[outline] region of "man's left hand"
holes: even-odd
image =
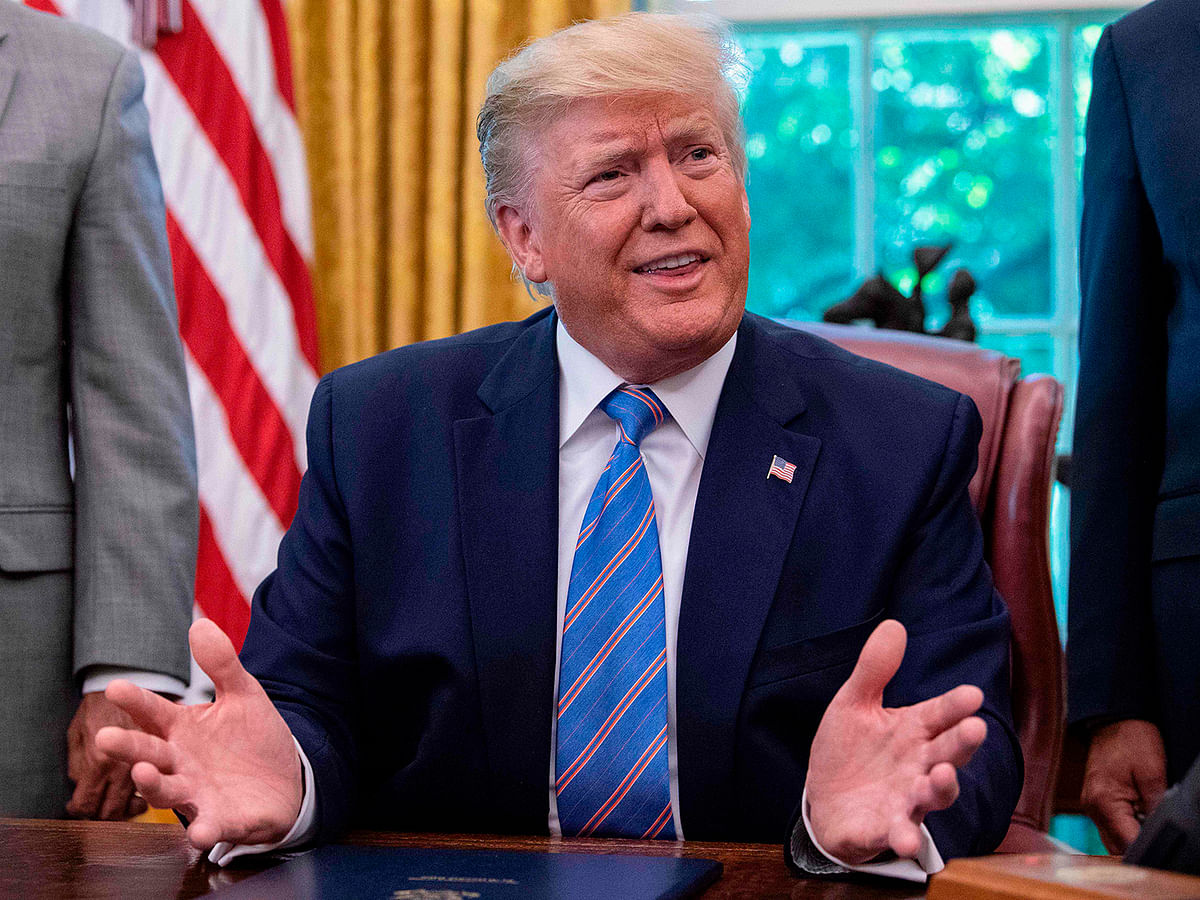
[[[77,818],[114,820],[137,815],[146,810],[147,804],[135,792],[128,765],[111,759],[95,748],[95,734],[101,728],[110,724],[130,729],[136,728],[128,715],[105,697],[102,692],[85,694],[68,728],[68,775],[75,784],[74,792],[66,808],[68,815]]]
[[[826,852],[849,865],[864,864],[889,849],[901,858],[913,858],[921,846],[921,823],[928,812],[949,807],[959,796],[957,769],[965,765],[987,736],[986,722],[973,715],[983,704],[982,690],[966,684],[913,706],[892,709],[883,707],[883,690],[899,668],[906,646],[906,631],[898,621],[882,621],[867,641],[852,673],[827,707],[812,745],[807,778],[807,794],[814,838]]]

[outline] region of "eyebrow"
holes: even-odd
[[[581,170],[594,170],[618,164],[623,161],[637,155],[641,151],[637,147],[631,144],[614,141],[605,145],[589,148],[580,155],[576,162],[576,167]]]
[[[675,143],[686,140],[693,140],[703,137],[720,136],[721,132],[717,123],[707,116],[693,115],[667,124],[664,130],[664,135],[668,143]]]
[[[693,114],[667,122],[663,129],[667,140],[692,137],[702,134],[719,133],[720,129],[716,122],[706,115]],[[596,132],[591,138],[595,145],[602,148],[607,145],[627,146],[625,133],[618,130]]]
[[[577,164],[580,169],[596,169],[616,164],[641,152],[639,144],[630,143],[625,133],[613,130],[598,133],[590,137],[591,144],[582,154]],[[666,142],[670,145],[720,135],[720,128],[707,116],[693,115],[667,123],[663,129]]]

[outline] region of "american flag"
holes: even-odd
[[[776,455],[773,455],[772,461],[768,472],[767,479],[774,476],[788,483],[792,482],[794,474],[796,470],[796,465],[787,461]]]
[[[77,20],[127,44],[138,41],[146,80],[145,99],[167,207],[167,226],[196,435],[201,509],[196,598],[200,613],[218,622],[240,648],[249,619],[249,599],[259,582],[274,568],[276,548],[296,509],[300,479],[306,467],[304,437],[307,408],[317,380],[317,347],[310,271],[313,243],[306,163],[295,111],[286,24],[281,0],[25,0],[29,6]]]

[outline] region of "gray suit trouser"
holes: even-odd
[[[70,795],[64,752],[64,737],[79,698],[73,686],[72,623],[72,576],[69,571],[21,574],[0,573],[0,632],[7,637],[0,645],[0,670],[13,690],[0,708],[0,804],[3,814],[46,818],[64,816],[65,799]]]

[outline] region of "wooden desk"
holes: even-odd
[[[243,879],[273,864],[265,859],[223,870],[210,864],[187,845],[182,828],[173,825],[0,819],[0,898],[20,900],[152,900],[195,898]],[[380,846],[479,848],[560,852],[623,853],[704,857],[721,860],[725,867],[723,878],[703,895],[712,900],[749,900],[753,898],[799,898],[818,900],[844,900],[924,897],[922,886],[869,880],[837,881],[796,878],[785,868],[781,846],[698,842],[676,843],[583,839],[557,840],[541,837],[511,837],[351,832],[346,843]]]

